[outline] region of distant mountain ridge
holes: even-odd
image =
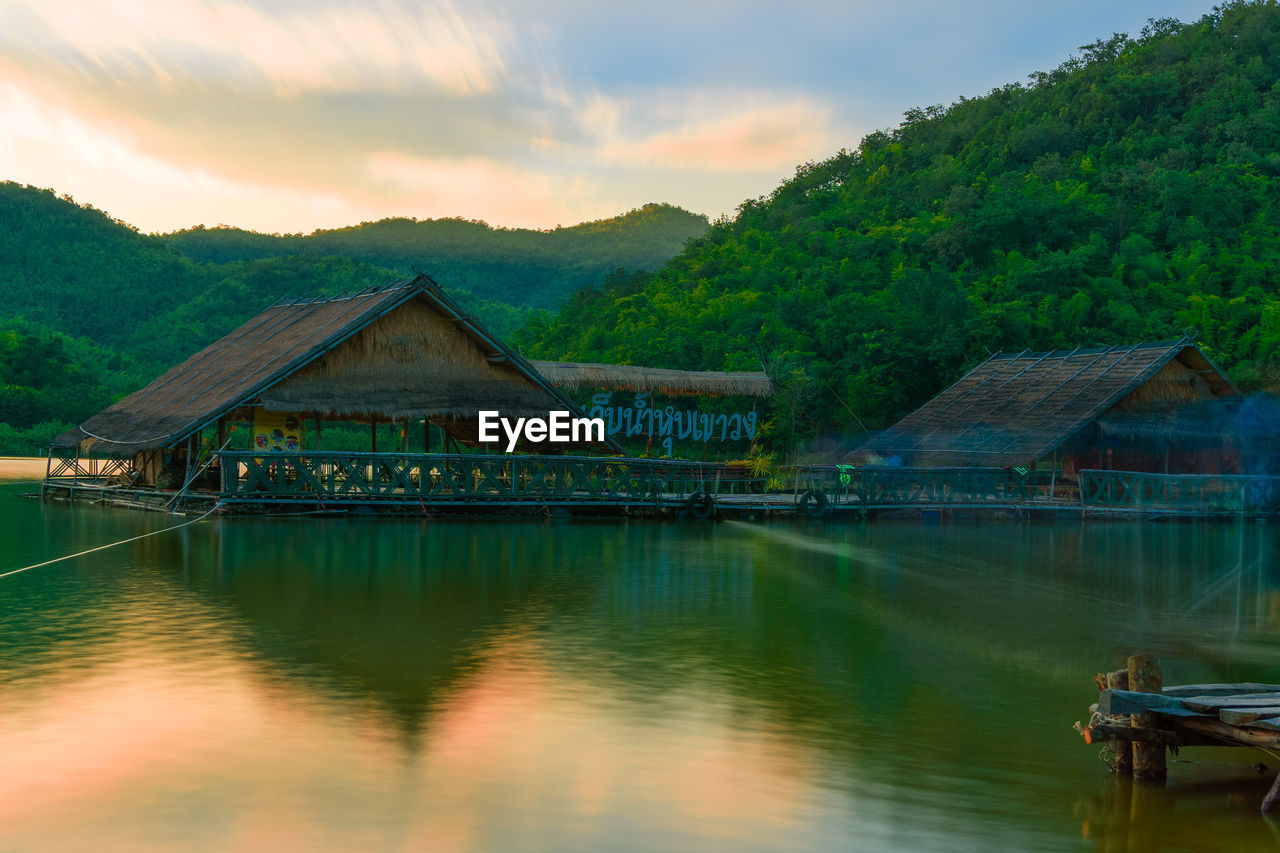
[[[709,227],[707,218],[668,204],[649,204],[619,216],[546,231],[489,227],[488,223],[459,219],[422,220],[391,218],[338,229],[319,230],[309,235],[270,235],[233,228],[193,228],[162,235],[160,239],[194,261],[221,263],[310,254],[343,257],[408,274],[417,269],[430,274],[448,287],[467,291],[479,298],[512,305],[551,309],[581,287],[598,283],[617,269],[656,269]]]

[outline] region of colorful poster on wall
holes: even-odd
[[[302,447],[302,432],[301,419],[292,413],[278,412],[256,407],[254,411],[254,421],[253,428],[255,449],[264,452],[296,452]]]

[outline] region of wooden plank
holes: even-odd
[[[1222,709],[1219,713],[1220,720],[1229,725],[1251,725],[1257,721],[1280,716],[1280,704],[1248,709]]]
[[[1171,724],[1177,729],[1192,731],[1218,738],[1226,745],[1256,746],[1274,749],[1280,748],[1280,732],[1251,727],[1239,727],[1226,724],[1217,719],[1206,717],[1184,717]]]
[[[1169,716],[1179,716],[1192,717],[1205,715],[1185,707],[1179,699],[1154,693],[1147,693],[1124,690],[1108,689],[1100,693],[1098,707],[1099,713],[1104,715],[1137,714],[1151,712]]]
[[[1280,717],[1271,717],[1273,718],[1261,719],[1249,723],[1247,728],[1256,729],[1261,729],[1274,732],[1280,732]]]
[[[1276,692],[1280,692],[1280,684],[1246,683],[1201,684],[1177,685],[1166,687],[1162,691],[1165,696],[1188,697],[1225,696],[1227,695]]]
[[[1180,700],[1189,709],[1212,714],[1223,708],[1253,708],[1280,705],[1280,693],[1265,693],[1243,694],[1231,696],[1204,696],[1185,698]]]
[[[1092,744],[1112,741],[1116,749],[1127,746],[1133,742],[1140,742],[1173,746],[1202,746],[1223,745],[1219,739],[1198,733],[1155,729],[1136,728],[1124,723],[1099,719],[1093,719],[1088,727],[1075,724],[1086,743]],[[1121,772],[1117,766],[1116,773]]]

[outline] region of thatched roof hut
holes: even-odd
[[[432,418],[457,438],[466,435],[456,424],[475,420],[478,410],[494,409],[509,417],[545,417],[549,410],[567,410],[579,418],[585,415],[524,359],[484,329],[427,276],[338,297],[280,301],[144,387],[55,440],[57,446],[125,453],[175,446],[217,422],[255,406],[332,420],[388,421],[409,418]]]
[[[1102,348],[996,354],[976,367],[945,391],[858,449],[859,456],[896,457],[907,465],[969,465],[992,466],[1027,465],[1053,453],[1090,427],[1097,435],[1125,423],[1162,424],[1165,430],[1176,430],[1177,412],[1197,402],[1240,398],[1239,391],[1189,338],[1173,341]]]
[[[692,371],[596,363],[580,363],[531,360],[531,364],[547,379],[561,388],[584,389],[602,388],[642,392],[656,392],[674,396],[742,396],[765,397],[773,395],[774,388],[767,374],[763,372],[734,372]]]

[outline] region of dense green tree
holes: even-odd
[[[1191,25],[1168,19],[1151,21],[1136,40],[1120,33],[1087,46],[1057,69],[952,105],[910,109],[897,129],[869,134],[856,149],[804,165],[769,195],[747,201],[651,276],[613,278],[568,300],[555,318],[528,326],[516,338],[532,356],[708,369],[754,369],[767,363],[796,398],[797,383],[818,391],[805,399],[803,424],[775,407],[774,416],[800,437],[828,430],[860,436],[863,423],[882,427],[933,395],[994,350],[1048,349],[1174,338],[1193,330],[1214,357],[1248,388],[1280,381],[1280,49],[1280,9],[1274,2],[1230,2]]]

